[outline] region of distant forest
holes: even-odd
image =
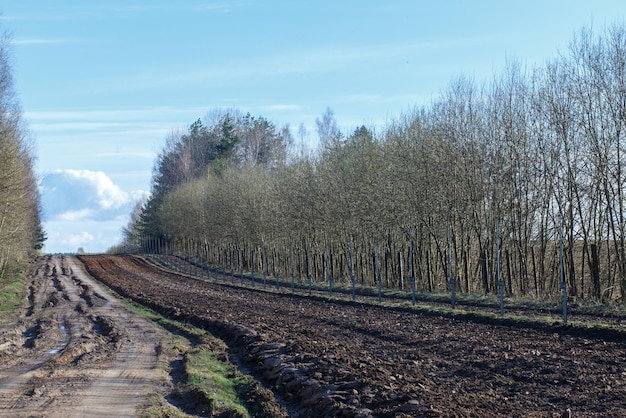
[[[574,36],[568,48],[538,68],[528,68],[519,61],[508,61],[503,71],[484,83],[462,76],[452,82],[433,103],[409,110],[383,127],[359,126],[351,132],[341,132],[331,108],[316,120],[320,146],[312,151],[300,144],[307,134],[302,126],[294,136],[289,127],[278,127],[265,118],[228,110],[216,110],[184,131],[172,132],[155,163],[151,197],[138,205],[125,232],[125,247],[137,250],[155,240],[169,248],[188,248],[238,264],[243,256],[247,265],[284,274],[289,271],[289,254],[311,252],[318,281],[332,272],[336,281],[348,281],[348,249],[353,248],[359,283],[371,285],[379,273],[385,287],[403,287],[409,270],[413,272],[419,291],[450,291],[450,274],[457,292],[490,293],[497,292],[497,259],[507,295],[549,297],[560,292],[560,235],[563,243],[563,276],[571,296],[592,301],[626,301],[626,28],[615,24],[599,34],[584,28]],[[379,251],[380,271],[376,274],[373,257]]]
[[[40,202],[36,176],[33,171],[34,155],[26,127],[22,120],[21,108],[15,93],[12,74],[9,37],[0,34],[0,289],[3,289],[5,284],[13,281],[17,273],[22,270],[26,262],[42,248],[45,238],[45,234],[41,226],[40,211]]]

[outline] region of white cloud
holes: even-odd
[[[195,120],[189,115],[203,115],[207,110],[207,106],[174,108],[166,106],[157,107],[142,107],[123,110],[71,110],[49,111],[29,111],[24,113],[24,117],[32,131],[37,133],[39,145],[50,146],[52,151],[62,148],[58,143],[66,143],[70,146],[76,143],[92,143],[98,141],[100,150],[113,150],[125,154],[141,152],[150,159],[150,167],[155,156],[157,144],[162,143],[167,134],[178,127],[186,127]],[[86,155],[85,149],[75,148],[76,155]]]
[[[52,253],[75,252],[80,246],[88,252],[102,252],[121,241],[121,230],[127,223],[136,201],[145,197],[148,193],[140,190],[124,191],[102,171],[65,169],[54,171],[43,176],[40,185],[44,218],[44,227],[48,235],[45,250]]]
[[[58,44],[76,42],[78,41],[76,39],[66,38],[31,38],[29,39],[17,39],[11,40],[11,44],[16,45],[41,45]]]
[[[80,233],[68,235],[67,238],[62,240],[62,244],[69,246],[73,248],[84,247],[95,239],[94,236],[87,232],[84,231]]]
[[[125,12],[132,12],[140,14],[148,12],[164,12],[168,13],[181,12],[228,12],[232,11],[236,4],[232,2],[210,2],[213,4],[189,4],[179,3],[172,5],[157,4],[143,5],[133,5],[121,7],[114,7],[110,9],[110,11]]]
[[[103,171],[75,170],[65,170],[65,172],[77,179],[82,179],[86,180],[94,186],[98,197],[98,203],[103,209],[118,208],[129,202],[128,201],[129,197],[127,193],[122,191],[118,186],[114,184],[108,176]]]
[[[302,109],[302,105],[292,104],[271,104],[273,105],[260,106],[261,111],[262,110],[273,111],[297,111]]]
[[[57,216],[70,212],[84,215],[88,215],[88,210],[94,213],[120,208],[129,203],[129,195],[112,182],[110,178],[102,171],[78,170],[71,170],[58,170],[45,176],[41,182],[41,187],[44,210],[50,215]]]
[[[70,221],[58,219],[44,222],[44,227],[48,236],[44,250],[48,253],[69,253],[76,252],[79,247],[90,253],[98,253],[103,252],[112,246],[121,242],[121,229],[128,222],[129,216],[128,215],[111,220],[99,221],[88,219],[83,219],[76,221]]]
[[[78,221],[84,219],[90,218],[93,214],[93,210],[89,209],[80,209],[82,210],[69,211],[62,213],[58,215],[58,219],[66,221]]]
[[[119,121],[121,120],[133,122],[147,119],[151,121],[159,120],[172,115],[187,115],[205,112],[207,108],[198,106],[186,107],[155,106],[153,107],[143,107],[120,110],[78,110],[44,111],[28,111],[23,114],[27,119],[55,121],[62,120],[91,121]]]
[[[51,220],[57,219],[62,220],[78,220],[91,219],[102,220],[113,219],[120,215],[130,212],[134,199],[139,193],[135,192],[129,193],[122,190],[102,171],[79,170],[67,169],[63,170],[57,170],[44,176],[39,184],[42,197],[42,204],[45,218]]]

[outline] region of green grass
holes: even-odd
[[[210,405],[214,415],[219,415],[225,413],[233,417],[249,417],[250,415],[239,395],[238,388],[245,383],[245,376],[237,373],[232,365],[223,362],[216,358],[216,354],[210,349],[205,346],[198,346],[189,351],[185,357],[185,371],[188,379],[187,383],[192,393],[204,397]]]
[[[174,334],[174,340],[178,340],[177,336],[181,336],[193,342],[199,341],[202,337],[206,335],[206,331],[189,324],[173,320],[165,317],[141,305],[135,303],[125,299],[123,301],[127,307],[136,313],[156,323]]]
[[[156,393],[151,394],[146,407],[141,414],[141,418],[188,418],[191,416],[184,413],[172,406],[168,405],[164,405],[161,397]]]
[[[177,351],[184,354],[184,362],[187,390],[192,393],[195,398],[210,405],[214,416],[226,412],[228,416],[239,417],[249,417],[247,410],[238,396],[237,388],[241,385],[241,378],[236,377],[233,366],[217,359],[215,353],[209,347],[209,341],[213,345],[224,345],[218,340],[209,336],[206,331],[188,324],[166,318],[142,306],[127,301],[127,305],[135,312],[147,318],[173,333],[172,340],[172,347]],[[170,415],[171,410],[176,408],[154,405],[145,412],[144,417],[156,418],[163,416],[174,416],[187,417],[188,415],[178,412],[181,415]]]
[[[186,377],[185,389],[197,402],[210,405],[212,416],[225,416],[246,418],[252,416],[272,416],[271,412],[265,413],[262,405],[254,404],[246,404],[245,400],[249,398],[258,399],[258,396],[250,396],[251,392],[258,393],[264,390],[252,377],[239,372],[237,368],[229,362],[226,355],[227,347],[225,343],[204,330],[191,325],[166,318],[147,308],[125,300],[126,305],[132,310],[168,330],[172,333],[171,346],[175,351],[184,355],[184,373]],[[164,402],[158,395],[154,394],[142,414],[142,418],[157,418],[166,417],[185,418],[190,416]]]
[[[16,272],[18,273],[8,274],[9,277],[1,281],[0,282],[0,322],[8,321],[17,312],[24,302],[25,292],[26,275],[22,272]]]

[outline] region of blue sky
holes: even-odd
[[[100,252],[117,243],[134,202],[149,191],[152,165],[169,132],[184,128],[215,108],[232,108],[268,118],[278,125],[290,124],[295,135],[301,122],[308,128],[310,142],[316,142],[315,120],[330,106],[343,130],[351,131],[358,125],[382,126],[414,106],[427,104],[461,75],[489,81],[511,57],[531,66],[540,65],[560,51],[565,51],[575,32],[586,26],[600,32],[608,25],[625,22],[626,4],[622,1],[533,1],[406,0],[288,1],[269,0],[177,1],[108,0],[104,1],[50,1],[6,0],[0,6],[0,26],[12,36],[15,82],[25,117],[36,144],[47,235],[46,252],[76,251],[79,246],[90,252]]]

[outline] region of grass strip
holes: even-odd
[[[210,413],[210,416],[225,416],[237,418],[285,416],[285,411],[277,411],[276,406],[266,402],[273,396],[252,377],[242,373],[229,361],[227,352],[228,348],[224,342],[202,329],[189,324],[164,317],[147,308],[125,299],[126,305],[135,312],[173,333],[172,348],[183,355],[184,378],[183,389],[187,394],[188,399],[193,401],[197,408],[206,407],[202,414]],[[162,400],[160,396],[154,393],[141,417],[148,418],[157,418],[166,417],[185,418],[196,415],[186,413]]]
[[[26,275],[22,272],[16,272],[16,273],[8,275],[8,278],[0,282],[0,322],[6,322],[15,315],[22,305],[24,301],[25,291]]]
[[[206,331],[191,325],[166,318],[142,306],[126,301],[127,305],[135,312],[154,322],[171,332],[174,336],[172,341],[174,349],[184,354],[184,389],[197,404],[207,405],[213,415],[219,416],[246,417],[250,416],[243,402],[239,397],[237,389],[241,385],[240,378],[235,378],[236,373],[233,366],[220,360],[213,351],[215,347],[222,345],[222,352],[226,348],[224,343],[209,335]],[[152,418],[167,416],[173,416],[186,417],[191,416],[179,411],[173,414],[174,406],[165,406],[161,403],[150,407],[142,416]],[[188,342],[184,343],[180,337],[184,337]]]
[[[193,398],[200,398],[211,407],[212,413],[217,416],[224,414],[230,417],[246,418],[250,415],[243,401],[240,397],[238,389],[244,386],[246,382],[246,376],[236,372],[233,366],[220,360],[214,349],[202,344],[190,350],[185,356],[185,373],[187,377],[187,384]]]

